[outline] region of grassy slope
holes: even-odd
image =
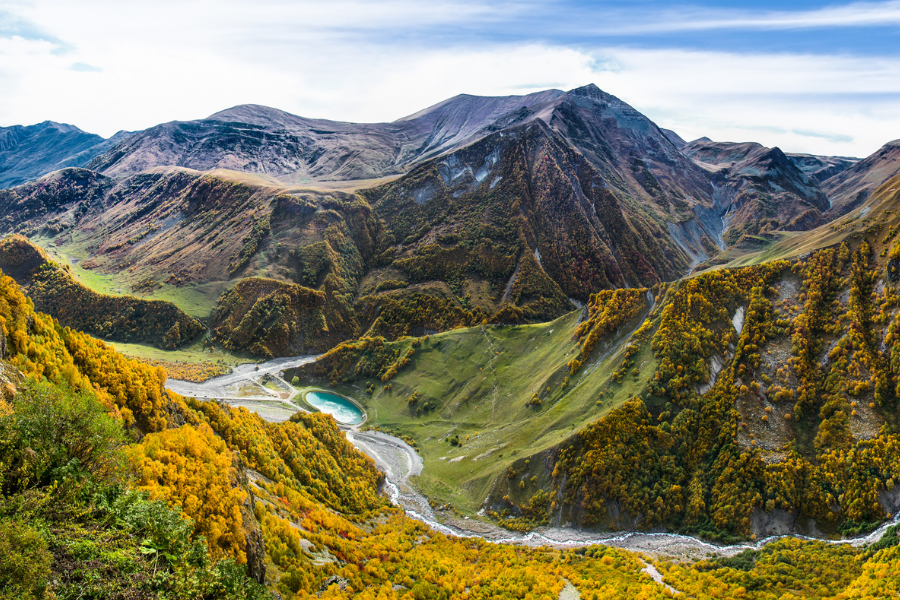
[[[79,282],[97,292],[109,295],[132,295],[132,286],[138,286],[144,277],[133,269],[121,269],[112,274],[104,269],[85,269],[80,263],[96,253],[97,238],[76,228],[69,237],[45,234],[31,237],[31,241],[40,246],[60,264],[70,264],[75,277]],[[147,299],[171,301],[194,318],[207,319],[215,309],[218,299],[225,290],[233,285],[233,281],[217,279],[203,282],[189,281],[176,285],[162,281],[155,281],[157,288],[140,291],[140,296]],[[225,182],[245,185],[255,190],[264,189],[272,196],[281,193],[298,194],[302,193],[323,194],[337,191],[352,192],[387,183],[398,177],[394,176],[378,179],[343,182],[339,181],[313,185],[283,184],[265,176],[222,169],[216,169],[207,174]],[[276,276],[265,260],[262,265],[252,264],[243,275]],[[180,171],[199,176],[204,174],[190,169],[159,168],[149,171],[164,173]]]
[[[80,266],[80,260],[85,254],[77,251],[75,245],[56,246],[47,238],[32,238],[30,241],[39,246],[55,261],[63,265],[70,265],[70,272],[76,281],[96,292],[112,296],[128,296],[128,285],[122,282],[124,273],[116,275],[98,273]],[[131,357],[178,362],[195,363],[224,361],[227,365],[232,366],[245,362],[250,359],[218,348],[212,350],[203,347],[202,341],[198,340],[190,345],[173,351],[160,349],[152,345],[106,341],[119,352]],[[186,286],[181,288],[164,284],[145,298],[170,301],[194,318],[206,318],[222,290],[207,293],[201,292],[196,288],[205,286]]]
[[[113,296],[129,296],[130,284],[125,282],[127,271],[115,275],[100,273],[80,266],[80,261],[86,254],[75,245],[56,246],[49,238],[40,237],[29,240],[45,251],[54,261],[71,267],[69,271],[76,281],[98,293]],[[145,344],[106,341],[119,352],[131,357],[174,362],[196,363],[224,361],[230,367],[253,359],[217,347],[213,349],[205,348],[201,339],[177,350],[165,350]],[[197,318],[207,318],[225,285],[218,286],[214,283],[203,285],[189,285],[180,287],[164,284],[152,293],[144,296],[146,299],[170,301],[191,316]]]
[[[221,361],[230,366],[248,362],[250,358],[240,356],[217,347],[213,349],[205,347],[201,339],[192,344],[176,350],[163,350],[148,345],[117,342],[107,342],[107,344],[114,347],[119,353],[132,357],[145,359],[192,363],[212,361],[217,362]]]
[[[464,513],[477,512],[495,479],[514,461],[550,448],[643,390],[644,383],[627,377],[621,385],[609,385],[610,374],[620,365],[622,343],[638,322],[627,323],[604,347],[598,348],[579,374],[563,390],[561,381],[570,374],[566,363],[575,356],[572,334],[582,311],[575,311],[548,323],[534,325],[466,328],[434,335],[417,350],[410,366],[400,371],[391,381],[392,390],[384,390],[381,381],[361,380],[358,385],[339,385],[335,389],[359,401],[367,408],[370,424],[400,432],[415,439],[426,468],[417,483],[428,496],[439,502],[449,502]],[[419,392],[419,407],[426,401],[437,407],[418,416],[406,403],[412,392]],[[645,361],[644,376],[655,368],[655,361],[648,351],[646,356],[637,356],[636,365]],[[525,406],[535,392],[542,399],[542,406]],[[372,397],[361,390],[371,381],[377,385]],[[454,448],[447,439],[458,435],[463,446]],[[402,356],[412,341],[397,342]],[[610,388],[601,401],[600,391]]]
[[[71,265],[71,272],[78,282],[99,293],[116,296],[133,295],[132,286],[139,284],[139,278],[126,270],[113,274],[84,268],[80,262],[91,255],[80,242],[77,235],[73,241],[59,245],[54,244],[52,238],[42,237],[35,237],[30,240],[46,251],[57,263]],[[193,283],[177,286],[162,282],[153,291],[139,295],[146,299],[170,301],[191,316],[200,319],[206,319],[215,308],[218,299],[223,291],[229,286],[228,282],[215,281],[201,284]]]
[[[75,277],[69,260],[55,253],[51,255],[23,236],[13,234],[0,239],[0,263],[5,274],[11,276],[26,289],[37,310],[50,314],[64,325],[112,340],[123,340],[156,348],[177,348],[196,341],[204,329],[200,321],[188,315],[172,302],[148,300],[122,293],[106,294],[82,283]]]

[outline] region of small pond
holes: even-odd
[[[340,423],[347,425],[356,425],[361,423],[365,420],[363,412],[354,404],[345,398],[331,393],[320,391],[311,391],[306,393],[305,399],[308,404],[316,408],[322,412],[330,414]]]

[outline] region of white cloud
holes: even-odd
[[[563,90],[593,82],[688,139],[705,135],[718,140],[754,140],[790,151],[865,156],[900,133],[900,59],[877,59],[848,56],[748,54],[628,48],[575,48],[547,43],[447,44],[440,38],[443,28],[470,21],[490,24],[506,7],[515,15],[528,16],[534,5],[485,6],[444,2],[428,6],[412,2],[381,4],[346,2],[336,11],[320,3],[259,0],[249,12],[245,3],[161,0],[151,5],[94,0],[78,2],[40,2],[18,6],[21,16],[64,45],[13,37],[0,39],[0,124],[32,123],[50,119],[71,123],[106,136],[120,129],[142,129],[164,121],[196,119],[240,103],[261,103],[306,116],[356,121],[394,120],[459,93],[497,95],[529,93],[550,84]],[[400,37],[404,25],[427,23],[434,39],[409,41]],[[78,63],[95,69],[73,70]],[[378,35],[358,35],[362,29]]]
[[[859,2],[804,11],[764,11],[703,9],[690,7],[678,7],[667,10],[655,10],[644,15],[644,18],[636,19],[633,14],[628,17],[613,15],[609,21],[593,31],[611,33],[619,35],[717,30],[778,30],[885,26],[900,25],[900,1],[882,2]]]
[[[686,139],[705,136],[724,141],[756,141],[788,151],[864,156],[873,152],[884,143],[900,136],[900,60],[861,58],[842,56],[742,54],[675,50],[608,49],[599,54],[601,69],[596,78],[599,86],[629,102],[663,126],[674,129]]]

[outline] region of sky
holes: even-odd
[[[751,3],[707,0],[679,3],[654,0],[602,1],[555,0],[492,2],[449,1],[193,0],[0,0],[0,126],[55,120],[107,137],[120,130],[140,130],[165,121],[198,119],[241,103],[263,104],[308,117],[361,122],[391,121],[458,94],[495,95],[525,94],[548,88],[567,90],[592,82],[688,140],[704,136],[719,141],[755,141],[790,152],[864,157],[900,135],[900,1],[839,3],[759,0]]]

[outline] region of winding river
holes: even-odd
[[[359,450],[372,458],[386,476],[385,491],[393,503],[403,508],[409,516],[425,523],[437,531],[459,537],[479,537],[491,542],[538,546],[547,545],[568,548],[599,544],[662,556],[681,558],[704,558],[710,556],[732,556],[748,549],[759,549],[768,544],[786,537],[821,541],[831,544],[847,544],[858,547],[870,544],[880,539],[889,527],[898,523],[900,512],[869,534],[853,538],[836,540],[822,539],[794,534],[771,536],[758,541],[727,545],[718,545],[690,536],[672,533],[618,532],[605,535],[566,527],[542,527],[525,534],[512,532],[490,523],[458,516],[449,511],[436,515],[426,498],[411,485],[409,478],[422,474],[423,460],[414,449],[398,438],[379,432],[360,432],[357,425],[342,425],[348,440]],[[226,386],[242,380],[251,380],[314,360],[314,355],[289,359],[277,359],[258,365],[238,366],[235,373],[199,384],[189,384],[175,380],[167,381],[167,387],[181,394],[204,398],[219,398],[227,401],[246,399],[224,395]],[[341,410],[347,409],[343,400]],[[347,419],[356,420],[351,414]]]
[[[422,473],[423,463],[415,450],[398,438],[378,432],[362,432],[347,430],[347,439],[361,451],[370,456],[386,474],[385,490],[393,503],[403,508],[410,517],[417,519],[446,534],[461,537],[479,537],[495,543],[508,543],[535,546],[549,545],[557,547],[570,548],[599,544],[662,556],[681,558],[704,558],[710,555],[729,557],[749,549],[759,549],[768,544],[786,537],[837,544],[847,544],[858,547],[878,541],[889,527],[898,523],[900,512],[871,533],[858,537],[836,540],[822,539],[794,534],[771,536],[758,541],[727,545],[714,544],[691,536],[673,533],[621,532],[602,534],[564,527],[542,527],[525,534],[510,531],[489,523],[457,517],[451,513],[436,515],[425,498],[410,485],[408,478]]]

